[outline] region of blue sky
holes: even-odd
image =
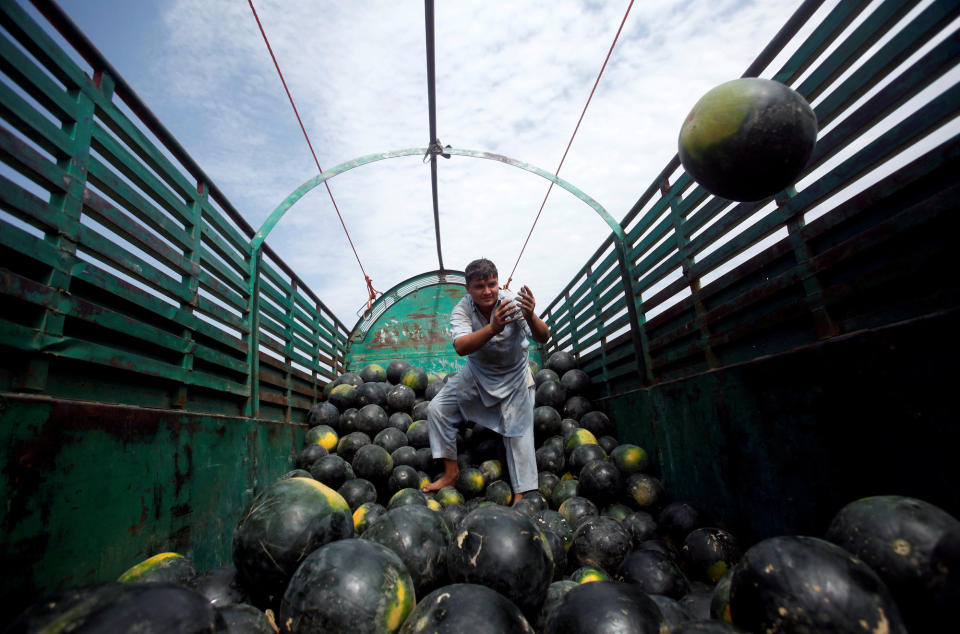
[[[248,5],[245,0],[167,0],[148,2],[109,0],[61,0],[64,9],[255,228],[291,192],[317,172]],[[436,2],[437,129],[443,144],[504,154],[552,172],[556,168],[629,2],[625,1],[483,2]],[[683,118],[703,92],[740,75],[800,3],[790,0],[637,0],[560,175],[597,200],[617,220],[624,215],[676,151],[676,141]],[[423,2],[330,2],[310,0],[254,0],[257,9],[324,169],[365,154],[427,145],[428,135]],[[365,268],[380,291],[437,266],[428,166],[417,156],[376,163],[336,177],[329,182]],[[447,268],[462,269],[470,259],[485,256],[499,264],[502,282],[512,267],[550,183],[526,172],[489,161],[455,157],[438,165],[443,258]],[[367,298],[363,278],[324,189],[317,188],[290,210],[267,241],[349,328]],[[589,207],[555,187],[511,285],[528,284],[544,309],[610,232]],[[827,1],[819,16],[837,3]]]

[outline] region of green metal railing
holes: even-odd
[[[35,2],[36,6],[75,51],[71,55],[21,7],[9,1],[0,5],[0,68],[3,74],[0,83],[0,246],[2,250],[0,328],[0,345],[10,353],[2,371],[3,389],[63,397],[300,421],[326,382],[341,371],[348,330],[266,245],[251,247],[254,231],[109,65],[52,2]]]
[[[54,5],[38,0],[34,4],[75,52],[71,54],[14,2],[0,6],[0,158],[0,247],[2,251],[0,345],[11,354],[0,374],[1,389],[293,421],[316,400],[320,387],[343,369],[350,332],[263,242],[270,230],[302,194],[340,172],[383,158],[424,154],[422,147],[360,157],[309,180],[282,203],[256,233],[115,72]],[[596,210],[611,227],[611,234],[543,314],[554,335],[546,351],[572,350],[589,373],[612,393],[617,385],[649,385],[784,351],[911,314],[851,307],[850,289],[873,289],[887,273],[851,264],[883,247],[885,236],[939,212],[921,204],[907,211],[880,203],[955,161],[960,93],[956,82],[960,43],[956,25],[960,1],[841,2],[826,11],[819,2],[805,2],[745,73],[773,77],[795,88],[812,102],[822,129],[814,155],[797,185],[770,200],[738,204],[709,195],[685,174],[674,156],[619,223],[574,186],[521,161],[470,150],[450,149],[450,154],[504,161],[562,185]],[[91,371],[114,389],[91,387]]]
[[[958,142],[956,120],[960,106],[957,65],[960,55],[957,1],[926,3],[892,0],[883,3],[841,2],[820,18],[816,13],[820,3],[806,2],[745,74],[761,75],[778,54],[787,59],[767,76],[792,86],[813,104],[821,129],[816,149],[798,184],[770,200],[736,204],[710,195],[691,180],[674,156],[621,222],[629,250],[629,267],[619,265],[608,238],[543,314],[554,335],[547,351],[562,349],[573,351],[590,374],[605,384],[650,385],[771,354],[909,316],[910,310],[849,309],[851,298],[866,296],[887,278],[875,267],[854,272],[856,262],[873,254],[898,233],[941,212],[935,205],[918,205],[908,210],[881,202],[956,160]],[[623,277],[633,280],[639,302],[636,321],[631,318],[614,282]],[[814,26],[802,40],[798,35],[809,19]],[[640,355],[627,341],[641,340]]]

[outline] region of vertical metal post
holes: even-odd
[[[54,245],[60,253],[57,266],[50,270],[43,282],[49,287],[57,289],[59,294],[69,293],[71,284],[71,268],[76,259],[77,244],[79,240],[84,193],[87,177],[87,161],[89,156],[94,114],[94,102],[79,89],[70,89],[67,94],[78,104],[79,117],[74,121],[66,121],[61,124],[61,129],[68,133],[72,142],[70,156],[58,157],[57,164],[67,173],[68,181],[65,192],[52,194],[49,203],[50,207],[59,213],[57,234],[45,233],[44,240]],[[49,366],[48,358],[31,358],[25,365],[23,372],[16,384],[16,388],[25,391],[43,392],[46,388]],[[39,319],[38,329],[43,337],[56,339],[64,336],[65,314],[48,306]],[[98,72],[94,81],[109,99],[113,90],[113,83],[109,76]]]
[[[202,212],[203,203],[207,200],[207,187],[203,181],[199,181],[196,188],[197,194],[190,203],[191,225],[188,229],[190,240],[190,247],[185,250],[184,257],[199,271],[201,264],[201,250],[202,228],[203,221]],[[181,282],[190,292],[190,302],[181,302],[181,310],[188,314],[192,314],[199,301],[199,276],[195,274],[181,275]],[[180,335],[189,342],[181,360],[181,367],[188,372],[193,370],[195,344],[192,339],[193,331],[189,328],[183,328]],[[181,383],[177,388],[172,406],[177,409],[185,408],[187,400],[187,385]]]
[[[291,294],[286,297],[285,312],[286,322],[284,331],[285,341],[285,387],[286,403],[284,417],[285,422],[292,422],[292,414],[293,377],[294,335],[293,330],[295,307],[295,297],[297,290],[297,283],[296,279],[291,279]]]
[[[247,379],[248,397],[244,415],[254,418],[259,417],[259,328],[260,316],[259,312],[260,272],[262,256],[262,251],[259,247],[251,253],[248,265],[248,288],[249,300],[246,318],[249,329],[246,342],[248,347],[247,364]]]
[[[694,263],[688,249],[689,243],[689,238],[684,231],[684,219],[681,215],[679,210],[681,199],[676,195],[670,198],[670,217],[674,233],[675,243],[679,256],[683,278],[687,280],[694,308],[694,323],[699,333],[700,344],[705,355],[705,359],[709,368],[718,367],[719,363],[710,345],[710,334],[706,324],[706,310],[700,297],[700,280],[696,277],[691,277],[690,272]],[[667,196],[670,188],[669,180],[665,177],[660,185],[661,196]]]
[[[802,214],[797,214],[788,220],[787,225],[789,239],[799,268],[805,295],[805,300],[813,318],[819,339],[825,339],[839,334],[839,329],[829,313],[823,301],[822,288],[815,273],[810,270],[810,250],[802,235],[802,230],[805,225]],[[775,197],[778,207],[782,207],[797,193],[794,187],[789,187]]]
[[[637,371],[645,385],[653,384],[652,360],[649,354],[649,346],[645,326],[645,318],[642,311],[642,303],[639,291],[636,288],[633,270],[629,260],[629,254],[622,235],[614,235],[614,243],[619,264],[621,281],[631,325],[630,331],[634,350],[638,366]]]

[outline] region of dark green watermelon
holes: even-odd
[[[447,581],[446,560],[446,552],[450,542],[451,532],[443,515],[420,505],[407,505],[391,508],[370,525],[364,533],[363,537],[387,547],[399,556],[406,566],[412,577],[417,596],[423,596]]]
[[[549,405],[543,405],[535,407],[533,421],[535,438],[542,440],[548,437],[559,434],[560,430],[560,425],[562,418],[558,411]]]
[[[361,505],[366,502],[375,502],[377,499],[377,491],[375,485],[368,480],[361,478],[354,478],[345,481],[337,490],[346,501],[353,512]]]
[[[416,396],[414,390],[407,386],[400,384],[392,387],[387,393],[386,398],[386,402],[389,408],[394,412],[410,412],[415,402]]]
[[[634,585],[648,594],[660,594],[676,599],[682,598],[690,589],[689,583],[682,571],[670,557],[662,553],[650,550],[633,550],[623,558],[619,569],[618,578],[623,581]]]
[[[353,459],[358,450],[362,447],[370,444],[371,440],[370,436],[362,432],[356,431],[341,437],[338,443],[337,450],[337,455],[352,464]]]
[[[451,580],[455,582],[478,583],[489,587],[503,594],[525,613],[535,615],[553,578],[554,564],[546,539],[531,519],[508,507],[494,505],[479,507],[464,518],[451,540],[447,553],[447,567]]]
[[[483,495],[487,484],[482,472],[477,467],[468,467],[459,471],[455,481],[455,488],[467,499],[474,498]]]
[[[907,631],[897,606],[880,577],[866,564],[835,544],[817,538],[804,536],[778,536],[761,541],[748,549],[733,570],[730,588],[730,608],[733,624],[749,631],[878,632],[901,634]]]
[[[382,545],[366,539],[351,539],[334,542],[317,549],[308,555],[292,577],[284,595],[279,612],[280,620],[286,631],[294,633],[321,632],[345,632],[368,633],[397,632],[416,603],[413,580],[402,560],[393,551]]]
[[[631,536],[615,519],[603,516],[594,516],[586,519],[576,528],[569,553],[575,565],[593,567],[601,569],[609,575],[617,573],[623,559],[631,550]]]
[[[398,491],[405,488],[410,488],[419,489],[419,483],[420,477],[418,471],[410,465],[399,465],[394,467],[387,481],[387,490],[392,495]]]
[[[777,81],[758,78],[740,78],[722,84],[708,91],[694,106],[682,125],[678,142],[680,160],[685,170],[705,189],[716,196],[737,201],[757,201],[771,196],[791,185],[797,180],[813,151],[818,133],[817,118],[807,101],[797,92]]]
[[[390,415],[388,421],[388,425],[397,429],[405,433],[413,420],[409,413],[398,411],[400,412],[395,412]]]
[[[575,395],[581,394],[586,390],[590,383],[590,377],[583,371],[577,368],[573,368],[564,373],[560,378],[560,382],[568,394]]]
[[[589,431],[597,438],[605,435],[616,436],[616,426],[605,413],[597,410],[593,410],[585,413],[580,418],[578,422],[579,426]]]
[[[376,502],[364,502],[353,511],[352,517],[355,534],[362,536],[368,527],[387,511],[384,506]]]
[[[700,511],[690,503],[683,501],[675,501],[669,503],[659,512],[657,521],[659,533],[662,538],[676,548],[681,548],[688,533],[702,525],[702,519]]]
[[[580,471],[586,464],[595,460],[607,460],[606,452],[597,444],[586,444],[576,447],[569,455],[568,467],[571,472],[579,478]]]
[[[340,411],[332,403],[324,401],[313,406],[308,412],[306,423],[310,426],[326,425],[336,429],[339,422]]]
[[[309,470],[310,466],[317,460],[329,454],[329,452],[321,445],[314,443],[307,445],[300,450],[295,457],[295,464],[299,469]]]
[[[655,538],[657,534],[657,525],[655,519],[651,514],[644,511],[635,511],[622,520],[622,523],[631,535],[634,547],[635,549],[642,543],[648,540]]]
[[[585,632],[600,634],[661,634],[666,631],[666,624],[658,607],[645,593],[630,584],[604,581],[598,581],[578,585],[566,592],[547,618],[544,630],[545,634],[581,634]]]
[[[291,576],[309,552],[329,542],[353,536],[353,519],[347,502],[334,490],[314,480],[305,478],[292,478],[274,482],[253,499],[238,523],[233,538],[233,561],[243,586],[258,604],[272,605],[281,595]]]
[[[425,448],[430,446],[429,433],[429,423],[425,420],[415,420],[408,428],[406,434],[408,444],[418,449]]]
[[[643,448],[633,444],[625,443],[616,447],[610,454],[611,459],[625,477],[635,473],[644,472],[648,465],[649,460],[646,452]]]
[[[387,427],[376,434],[373,439],[373,443],[382,447],[392,455],[397,449],[407,445],[408,440],[405,433],[393,427]]]
[[[408,505],[416,505],[426,507],[427,501],[427,497],[419,488],[408,487],[399,490],[390,497],[387,508],[392,509]]]
[[[565,351],[556,351],[548,356],[544,367],[553,371],[561,377],[568,371],[577,367],[577,361],[575,356],[569,352]]]
[[[555,371],[544,368],[534,373],[535,386],[538,387],[545,381],[551,381],[560,382],[561,378]]]
[[[422,598],[408,618],[401,630],[401,634],[463,634],[467,632],[474,634],[533,634],[533,630],[521,611],[506,597],[483,585],[468,583],[455,583],[439,588]]]
[[[946,578],[943,571],[933,564],[932,553],[942,537],[951,532],[960,532],[960,521],[942,509],[920,499],[902,496],[887,495],[863,498],[847,504],[833,518],[824,537],[828,540],[840,546],[868,564],[882,579],[896,601],[909,631],[932,630],[944,615],[936,609],[935,598],[941,591]]]
[[[313,478],[333,489],[338,489],[347,481],[347,463],[339,455],[327,455],[314,462],[310,469],[310,473]]]
[[[545,532],[552,532],[559,536],[563,542],[565,551],[569,549],[572,544],[574,529],[564,516],[552,509],[545,509],[536,513],[533,518],[537,525]]]
[[[561,515],[565,517],[571,526],[576,530],[583,521],[590,518],[599,516],[599,509],[592,501],[584,497],[578,495],[574,495],[563,501],[557,510]]]
[[[415,400],[414,404],[411,410],[411,418],[414,420],[427,420],[430,402],[427,400]]]
[[[372,481],[376,485],[385,484],[394,467],[391,455],[381,446],[370,443],[358,448],[351,462],[355,476]]]
[[[535,389],[535,407],[546,406],[550,406],[559,412],[563,411],[566,400],[566,391],[559,382],[553,381],[545,381],[540,386]]]
[[[513,493],[512,489],[508,483],[502,480],[498,480],[487,485],[485,492],[486,499],[490,500],[497,504],[509,506],[513,499]]]
[[[576,496],[579,482],[575,479],[561,479],[554,488],[551,494],[550,499],[551,507],[558,510],[566,500],[572,497]]]
[[[401,465],[407,465],[415,468],[419,468],[419,463],[416,448],[412,447],[408,445],[404,445],[394,450],[391,454],[395,467]],[[406,434],[403,435],[404,442],[406,442]]]
[[[304,437],[304,443],[308,445],[311,444],[318,444],[322,446],[329,452],[335,451],[339,438],[338,434],[332,426],[324,424],[320,424],[308,429]]]
[[[588,498],[600,507],[604,507],[615,502],[621,498],[622,486],[622,479],[619,471],[616,466],[603,460],[593,460],[585,465],[579,472],[578,495]]]
[[[227,626],[215,607],[204,595],[184,586],[168,582],[149,583],[107,583],[70,589],[45,596],[21,612],[3,631],[7,634],[78,632],[104,633],[123,632],[151,632],[177,634],[192,634],[225,632]]]
[[[346,435],[358,431],[356,425],[356,421],[359,410],[354,406],[343,411],[340,416],[338,424],[338,428],[341,438]]]
[[[131,567],[121,574],[117,581],[123,583],[169,582],[184,585],[189,585],[197,575],[197,570],[191,559],[175,552],[164,552],[153,556]]]
[[[387,365],[386,372],[386,380],[391,384],[396,385],[400,383],[403,375],[412,365],[408,362],[401,359],[397,359],[392,361]]]
[[[582,565],[567,576],[567,579],[578,584],[600,581],[615,581],[606,571],[601,568],[595,567],[591,565]]]
[[[642,473],[635,473],[627,477],[625,484],[625,496],[629,504],[638,510],[653,511],[659,510],[665,501],[666,491],[661,481],[656,477]]]
[[[366,383],[377,382],[383,382],[387,380],[387,373],[384,367],[374,362],[363,367],[358,373],[359,377]]]
[[[388,427],[388,417],[385,411],[380,405],[374,404],[369,404],[359,408],[355,424],[358,431],[365,433],[372,437]]]
[[[421,367],[411,366],[401,375],[399,383],[411,388],[417,394],[422,396],[429,382],[427,373]]]
[[[686,535],[682,551],[684,566],[689,577],[695,580],[713,584],[717,583],[737,562],[740,554],[738,545],[734,535],[727,531],[716,527],[705,527],[695,529]]]
[[[485,480],[489,484],[502,479],[504,474],[503,466],[500,460],[494,459],[490,459],[482,462],[478,467],[483,475]]]
[[[548,503],[552,504],[552,498],[553,490],[560,481],[559,476],[552,472],[539,471],[538,474],[538,490]]]
[[[538,472],[547,472],[555,474],[564,472],[567,463],[564,452],[554,446],[544,445],[535,450],[535,458]]]
[[[579,421],[583,415],[593,410],[592,404],[584,397],[580,395],[568,396],[563,405],[562,415],[566,418],[570,418]],[[563,393],[566,393],[565,388]]]
[[[386,402],[386,391],[381,387],[379,383],[365,383],[356,387],[354,394],[354,406],[361,410],[364,406],[371,405],[383,406]]]
[[[356,393],[357,387],[348,383],[344,383],[338,385],[331,390],[328,398],[330,402],[342,412],[348,409],[356,406]]]

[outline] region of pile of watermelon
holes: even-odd
[[[943,510],[913,497],[881,496],[856,500],[840,510],[823,536],[777,536],[745,548],[736,537],[688,502],[672,499],[644,448],[618,440],[617,425],[588,401],[590,378],[567,352],[555,352],[541,369],[531,366],[536,384],[534,426],[540,487],[515,501],[499,435],[468,423],[457,434],[460,470],[455,485],[427,494],[420,488],[440,475],[443,465],[431,457],[426,407],[449,377],[430,374],[402,360],[344,373],[325,387],[323,400],[309,411],[305,446],[292,457],[294,469],[278,477],[253,499],[233,531],[233,565],[199,573],[187,557],[165,552],[133,566],[115,583],[72,590],[49,597],[24,612],[8,631],[28,632],[69,625],[69,631],[270,632],[815,632],[877,632],[934,631],[947,621],[960,593],[960,522]]]

